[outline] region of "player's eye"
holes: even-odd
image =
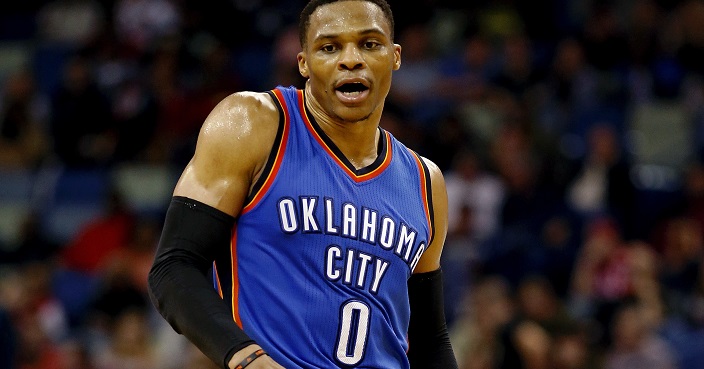
[[[378,42],[374,41],[367,41],[362,45],[367,49],[374,49],[380,46],[380,45]]]
[[[320,50],[324,52],[332,52],[336,50],[335,46],[331,44],[326,44],[328,45],[323,45]]]

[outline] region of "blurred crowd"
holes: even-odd
[[[460,369],[704,369],[704,9],[701,0],[477,0],[390,1],[396,17],[396,42],[403,46],[401,69],[396,72],[381,125],[416,151],[436,162],[445,173],[449,199],[450,224],[442,262],[445,275],[446,314]],[[0,3],[0,369],[203,369],[215,367],[156,314],[147,297],[146,278],[158,240],[169,191],[192,153],[200,124],[219,100],[238,90],[264,91],[280,85],[304,86],[294,59],[298,50],[297,17],[304,0],[28,0]],[[143,208],[153,186],[167,193]],[[146,185],[152,173],[167,173],[154,186]],[[124,185],[126,167],[133,185]]]

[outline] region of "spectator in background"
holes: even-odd
[[[202,105],[200,115],[204,117],[208,114],[213,107],[223,98],[235,91],[243,87],[242,77],[234,70],[232,52],[219,40],[215,39],[211,39],[196,55],[198,62],[196,72],[199,76],[194,95],[198,101],[203,101],[197,105]]]
[[[587,138],[587,150],[577,174],[568,186],[567,199],[568,204],[586,220],[605,215],[614,219],[626,239],[630,239],[643,235],[644,230],[639,229],[637,220],[636,195],[636,190],[630,178],[630,164],[623,155],[619,141],[619,137],[614,127],[608,124],[597,124],[590,129]]]
[[[469,228],[476,239],[481,241],[491,236],[500,229],[500,217],[501,207],[504,197],[504,184],[498,176],[487,170],[478,153],[466,148],[461,148],[453,158],[451,166],[446,172],[446,185],[448,193],[449,232],[454,232],[458,226],[463,226],[458,224],[460,209],[465,206],[469,207],[472,213],[471,222]]]
[[[461,308],[464,297],[473,286],[475,274],[479,266],[478,257],[478,248],[473,229],[473,210],[467,205],[463,205],[457,215],[456,225],[448,232],[441,261],[443,272],[447,277],[444,283],[443,289],[445,301],[445,315],[448,326],[452,325]]]
[[[400,141],[405,142],[411,147],[415,147],[420,149],[426,147],[426,143],[427,137],[419,126],[414,124],[408,124],[408,121],[412,119],[407,116],[407,112],[393,102],[388,100],[385,105],[385,109],[380,122],[380,126],[388,131],[400,140]]]
[[[578,319],[589,319],[596,316],[601,305],[609,306],[626,297],[630,294],[629,274],[627,258],[627,251],[619,229],[615,223],[607,219],[592,221],[585,230],[584,241],[575,264],[575,268],[570,291],[570,314]]]
[[[442,98],[437,84],[440,79],[440,64],[434,46],[431,42],[431,33],[425,23],[417,23],[404,28],[399,35],[399,44],[403,45],[403,67],[394,73],[394,82],[389,93],[389,99],[406,111],[424,131],[430,132],[434,124],[447,110],[448,106]]]
[[[497,369],[548,369],[551,367],[550,358],[550,354],[552,346],[552,341],[550,336],[546,330],[535,321],[524,316],[519,311],[515,311],[510,321],[500,328],[498,339],[499,350],[498,348],[499,357],[497,360]]]
[[[106,21],[105,16],[105,12],[101,5],[101,2],[88,0],[57,0],[55,1],[45,2],[37,14],[39,38],[53,44],[64,45],[77,49],[88,44],[94,40],[100,32]]]
[[[104,206],[104,211],[100,216],[85,223],[59,252],[57,256],[57,267],[54,273],[53,289],[62,301],[68,313],[71,327],[79,327],[87,321],[86,315],[98,292],[108,267],[117,253],[124,248],[133,226],[134,221],[132,212],[124,202],[124,198],[118,191],[108,191]]]
[[[704,32],[701,25],[704,20],[704,4],[695,0],[680,1],[672,13],[674,22],[673,26],[676,27],[677,35],[674,45],[676,52],[676,56],[680,63],[690,72],[700,77],[704,74]]]
[[[268,85],[275,84],[279,84],[283,86],[295,86],[301,88],[304,86],[305,81],[301,76],[296,66],[292,61],[296,59],[300,47],[299,43],[297,26],[293,25],[280,31],[274,41],[271,65],[272,72],[268,79]]]
[[[664,250],[664,245],[666,238],[666,231],[672,221],[680,219],[692,221],[696,223],[694,226],[704,233],[704,226],[704,166],[700,160],[695,160],[688,164],[683,170],[681,176],[681,190],[676,192],[671,202],[660,212],[654,228],[650,236],[654,241],[656,247],[660,251]]]
[[[695,289],[684,299],[683,304],[684,309],[669,315],[661,331],[664,338],[670,343],[679,364],[679,369],[697,369],[701,368],[704,361],[704,351],[700,348],[704,347],[704,270],[700,270],[700,273],[697,278]]]
[[[526,29],[526,25],[519,12],[517,7],[514,3],[507,1],[496,1],[480,7],[476,9],[476,20],[479,33],[486,36],[492,43],[498,43],[507,38],[523,33]]]
[[[656,99],[668,99],[676,98],[680,93],[685,70],[677,59],[675,50],[677,42],[671,41],[672,31],[662,26],[666,22],[672,22],[663,11],[662,7],[654,0],[646,0],[633,3],[627,14],[626,40],[628,44],[628,67],[627,82],[629,90],[629,97],[635,104],[648,103]]]
[[[57,364],[59,368],[66,369],[96,369],[92,362],[93,361],[87,348],[79,339],[67,339],[60,345],[61,361]]]
[[[561,299],[568,295],[575,261],[579,252],[580,244],[580,231],[581,225],[578,219],[575,219],[570,213],[559,214],[549,219],[545,222],[541,231],[540,246],[536,253],[537,257],[532,261],[537,264],[534,267],[534,273],[550,281],[554,291]]]
[[[521,315],[526,318],[540,325],[549,336],[554,337],[560,332],[568,331],[575,323],[564,305],[555,292],[550,280],[540,276],[526,277],[518,287],[516,302]]]
[[[591,6],[583,26],[580,36],[585,47],[585,53],[587,60],[599,70],[605,72],[610,72],[623,65],[627,59],[627,55],[629,51],[627,40],[614,5],[604,2]]]
[[[488,369],[495,368],[500,355],[497,339],[500,328],[509,322],[513,314],[514,306],[511,300],[511,288],[501,276],[487,276],[476,282],[472,289],[467,292],[461,306],[461,314],[451,327],[451,338],[458,363],[460,369]]]
[[[152,264],[155,251],[159,240],[161,225],[157,222],[153,220],[145,218],[137,218],[130,230],[123,246],[118,248],[115,253],[111,255],[104,269],[105,277],[112,275],[118,278],[123,279],[142,293],[147,297],[147,277]]]
[[[447,57],[442,64],[441,75],[439,82],[439,91],[445,98],[450,99],[456,104],[469,103],[479,101],[490,87],[490,81],[495,71],[494,60],[494,49],[488,39],[480,34],[471,34],[465,38],[458,52]]]
[[[4,275],[0,285],[0,303],[7,308],[11,321],[15,328],[16,336],[15,357],[16,368],[23,369],[35,369],[53,367],[60,369],[68,369],[59,366],[62,360],[61,343],[69,333],[68,318],[62,304],[52,292],[52,266],[45,262],[34,262],[19,267],[13,272]]]
[[[666,311],[666,307],[663,300],[664,296],[659,278],[659,274],[662,268],[661,260],[651,244],[643,241],[631,241],[627,244],[629,251],[629,264],[628,266],[632,288],[631,296],[642,306],[645,323],[654,329],[658,329],[662,325]]]
[[[454,319],[464,295],[472,288],[474,277],[479,274],[482,266],[482,243],[499,231],[499,217],[504,194],[503,185],[498,177],[484,168],[477,153],[466,147],[462,147],[455,153],[450,167],[446,172],[446,186],[448,194],[448,232],[442,260],[443,270],[448,276],[445,284],[446,314],[449,324]]]
[[[108,163],[115,150],[116,140],[113,123],[108,100],[97,87],[92,76],[90,61],[80,56],[74,56],[66,65],[64,71],[64,80],[52,97],[52,105],[51,132],[54,150],[61,162],[71,167],[81,167],[103,165]]]
[[[551,354],[552,369],[600,369],[598,357],[590,345],[589,338],[589,333],[582,326],[577,324],[566,328],[555,333],[553,340],[553,344]]]
[[[69,243],[61,250],[60,259],[62,266],[70,270],[97,276],[108,266],[116,252],[124,248],[134,224],[134,215],[125,202],[123,195],[116,190],[108,191],[108,197],[105,201],[105,213],[99,218],[95,219],[84,226]]]
[[[142,309],[127,309],[118,314],[115,318],[112,326],[109,330],[109,340],[107,345],[98,350],[95,354],[95,369],[160,369],[149,334],[145,311]]]
[[[662,51],[660,42],[662,42],[661,35],[661,26],[666,15],[663,10],[656,0],[643,0],[641,1],[633,2],[627,10],[628,14],[627,19],[628,25],[626,29],[626,38],[629,48],[629,63],[636,68],[647,67],[658,55]]]
[[[613,342],[606,354],[605,363],[605,369],[677,369],[678,367],[674,358],[672,349],[662,338],[658,337],[655,331],[648,324],[641,305],[628,303],[619,307],[615,315],[614,322],[612,326]]]
[[[537,84],[543,77],[544,72],[536,65],[533,46],[530,39],[526,35],[518,34],[505,37],[502,41],[502,51],[500,68],[493,77],[491,81],[493,85],[506,91],[518,99],[522,100],[531,101],[531,96],[529,93],[535,88]]]
[[[120,352],[121,347],[113,347],[113,343],[119,346],[126,345],[133,348],[135,344],[142,345],[142,341],[129,342],[130,340],[145,339],[140,336],[125,337],[121,334],[134,334],[132,327],[135,320],[141,321],[142,329],[146,329],[149,325],[144,320],[148,305],[148,297],[139,290],[123,272],[119,271],[111,274],[106,274],[100,279],[100,283],[93,294],[90,305],[85,311],[83,325],[90,334],[89,351],[99,356],[108,355],[104,359],[111,362],[118,359],[113,357],[115,348]],[[120,328],[125,328],[125,332],[116,332]],[[100,364],[97,369],[102,369]]]
[[[20,326],[19,345],[17,364],[19,369],[38,369],[47,368],[68,369],[60,367],[62,360],[62,354],[60,350],[60,346],[50,341],[41,327],[36,316],[31,316],[23,320]]]
[[[651,246],[643,242],[625,242],[614,223],[607,220],[602,220],[594,223],[588,228],[583,249],[576,262],[570,300],[570,312],[577,320],[594,324],[595,329],[605,331],[611,326],[614,315],[624,301],[633,300],[639,304],[640,314],[639,319],[650,329],[656,329],[662,324],[665,311],[661,289],[658,279],[658,265],[656,255]],[[609,346],[611,337],[604,335],[599,338],[601,344]]]
[[[418,148],[423,151],[425,156],[432,156],[436,158],[437,164],[443,171],[448,171],[452,169],[453,161],[457,153],[469,147],[474,147],[473,143],[474,139],[469,133],[462,121],[459,112],[452,111],[445,114],[435,122],[435,126],[431,131],[423,132],[424,142],[423,148]]]
[[[698,277],[704,269],[702,265],[704,258],[704,235],[698,222],[690,218],[676,218],[668,221],[664,226],[661,248],[660,279],[667,294],[668,306],[672,314],[682,315],[687,310],[686,300],[695,290],[698,284]]]
[[[152,146],[155,139],[158,119],[159,109],[156,99],[151,90],[138,78],[131,78],[122,82],[116,89],[115,95],[112,99],[112,110],[115,121],[116,142],[114,155],[112,159],[117,163],[134,162],[148,162],[153,158],[152,162],[159,162],[157,158],[163,162],[167,160],[164,156],[154,152]]]
[[[493,162],[505,186],[505,192],[499,213],[500,231],[483,246],[486,251],[484,263],[487,272],[500,274],[508,278],[512,285],[517,286],[524,277],[542,272],[541,268],[545,267],[545,252],[542,235],[547,224],[556,219],[560,219],[569,215],[568,210],[558,192],[554,190],[542,175],[543,163],[538,154],[527,121],[508,121],[502,128],[492,144]]]
[[[7,78],[3,90],[2,101],[0,101],[0,166],[4,167],[25,168],[35,169],[47,155],[49,140],[46,124],[48,109],[47,101],[36,89],[33,73],[27,69],[22,69],[13,73]]]
[[[117,99],[119,99],[119,90],[124,84],[128,84],[135,80],[141,80],[145,86],[147,81],[142,81],[142,78],[146,72],[146,64],[143,59],[146,55],[141,55],[138,59],[131,55],[126,50],[127,46],[121,43],[118,39],[113,28],[105,26],[93,42],[82,49],[81,53],[92,61],[95,81],[97,86],[111,102],[113,106],[117,104]]]
[[[565,134],[579,132],[579,124],[581,117],[594,109],[598,109],[599,98],[598,93],[598,75],[594,67],[585,60],[584,48],[580,41],[574,38],[566,38],[558,41],[547,72],[543,80],[538,83],[535,112],[538,117],[536,124],[549,137],[556,140],[563,139]],[[563,148],[567,155],[572,156],[579,155],[575,147],[568,146]]]
[[[59,251],[61,246],[47,237],[42,229],[41,218],[36,212],[29,212],[21,222],[18,239],[16,243],[8,246],[10,251],[0,250],[0,265],[22,265],[38,261],[43,262],[53,262]]]
[[[177,35],[182,24],[182,16],[175,2],[170,0],[119,0],[115,2],[114,19],[115,32],[119,41],[124,44],[135,58],[145,54],[159,40],[164,37]]]
[[[186,153],[191,151],[194,145],[198,130],[204,117],[194,113],[189,103],[189,91],[180,74],[183,67],[181,56],[183,45],[176,39],[171,39],[171,42],[162,43],[156,52],[151,56],[147,71],[150,90],[156,100],[158,108],[158,113],[155,140],[156,149],[162,152],[167,162],[177,164],[188,159]],[[198,113],[202,107],[199,106]]]

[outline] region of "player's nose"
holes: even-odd
[[[342,48],[338,62],[339,69],[352,70],[362,68],[366,65],[365,64],[364,59],[360,49],[355,45],[347,45]]]

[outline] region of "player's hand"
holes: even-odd
[[[256,358],[251,364],[247,365],[245,369],[285,369],[284,367],[274,361],[270,356],[265,354]],[[244,360],[251,354],[262,348],[257,345],[250,345],[234,354],[227,366],[231,369],[234,369]]]

